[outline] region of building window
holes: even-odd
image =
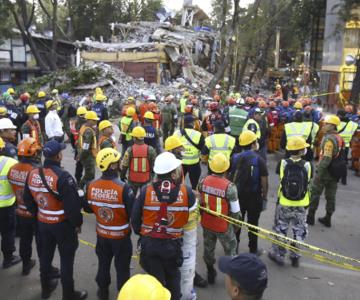
[[[345,28],[344,44],[345,48],[358,48],[360,45],[360,28],[347,28],[346,30]]]
[[[11,80],[11,76],[10,71],[1,71],[0,74],[0,81],[3,82],[7,82]]]

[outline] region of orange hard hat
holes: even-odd
[[[273,101],[271,101],[269,105],[271,108],[275,108],[276,107],[276,103]]]
[[[220,95],[217,94],[214,96],[214,100],[218,102],[221,100],[221,99]]]
[[[41,148],[34,138],[28,137],[30,138],[26,138],[19,142],[18,147],[18,156],[24,156],[28,157],[35,156]]]
[[[148,109],[152,111],[156,110],[157,108],[157,107],[156,103],[152,102],[151,101],[148,105]]]
[[[282,104],[283,107],[289,107],[289,102],[287,101],[283,101]]]

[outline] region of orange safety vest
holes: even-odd
[[[129,180],[136,183],[147,183],[150,179],[150,162],[148,158],[148,151],[149,147],[147,144],[137,145],[139,144],[134,144],[131,149],[132,149],[132,155],[130,163],[129,172]]]
[[[35,167],[29,163],[18,163],[10,168],[8,175],[8,179],[16,197],[17,208],[16,209],[16,215],[27,218],[33,218],[32,214],[28,211],[24,203],[23,197],[24,189],[25,184],[28,173]]]
[[[116,149],[116,143],[110,138],[102,135],[101,137],[100,135],[99,142],[99,148],[101,148],[102,143],[107,140],[109,140],[111,142],[112,146],[112,148]]]
[[[225,215],[229,215],[229,206],[228,201],[226,198],[226,192],[228,187],[231,182],[225,178],[217,177],[219,176],[209,175],[204,180],[200,191],[201,195],[201,199],[200,204],[201,206],[218,213]],[[206,229],[218,233],[222,233],[227,232],[228,228],[228,222],[223,219],[208,213],[204,211],[201,217],[201,225]]]
[[[28,120],[24,123],[29,127],[30,127],[30,137],[34,138],[39,145],[42,146],[42,144],[40,138],[41,130],[40,123],[36,120]]]
[[[149,110],[148,107],[148,103],[142,103],[139,107],[140,116],[140,120],[143,125],[144,123],[144,117],[145,113]]]
[[[83,136],[84,132],[88,129],[92,131],[93,135],[93,141],[91,145],[91,150],[93,157],[96,157],[98,152],[97,142],[96,133],[94,129],[86,125],[83,125],[80,129],[79,133],[79,137],[78,141],[81,149],[83,149]]]
[[[188,201],[189,200],[185,184],[181,184],[181,185],[176,201],[167,205],[167,219],[168,223],[166,229],[167,233],[174,238],[181,238],[183,235],[183,227],[187,224],[189,216],[189,212]],[[142,218],[142,224],[140,234],[144,236],[145,235],[149,235],[152,231],[155,225],[158,221],[158,216],[160,209],[161,204],[158,199],[152,184],[149,184],[146,189],[146,193],[144,202]]]
[[[96,216],[97,224],[96,231],[99,236],[110,239],[122,239],[128,236],[130,232],[129,217],[127,214],[123,200],[123,184],[118,179],[110,180],[106,180],[101,178],[90,183],[87,189],[87,200]]]
[[[31,170],[28,176],[27,183],[30,191],[38,207],[37,220],[40,222],[50,224],[56,224],[61,222],[65,220],[65,215],[63,202],[59,200],[45,187],[39,174],[39,168]],[[57,187],[58,177],[54,171],[49,168],[43,168],[44,174],[47,183],[54,193],[57,193],[58,191]]]

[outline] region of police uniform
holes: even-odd
[[[92,106],[92,110],[95,111],[99,119],[99,123],[100,122],[103,120],[108,120],[109,118],[108,111],[105,105],[102,101],[98,101]]]
[[[9,157],[10,157],[17,160],[18,159],[17,152],[17,147],[12,143],[8,141],[4,138],[3,139],[5,143],[5,147],[2,152],[3,155]]]
[[[121,138],[122,152],[122,157],[123,157],[128,147],[132,145],[133,143],[131,133],[133,128],[136,126],[134,121],[132,117],[130,116],[123,116],[120,120],[119,126],[120,130]]]
[[[158,155],[161,151],[161,148],[159,139],[159,135],[158,130],[153,127],[151,123],[150,125],[144,125],[143,128],[144,128],[146,133],[146,137],[144,139],[145,144],[146,144],[154,148]]]

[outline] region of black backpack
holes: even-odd
[[[308,190],[308,173],[305,167],[305,161],[295,162],[290,159],[285,160],[286,163],[283,177],[281,181],[281,189],[282,193],[287,199],[296,201],[297,200],[303,200]]]

